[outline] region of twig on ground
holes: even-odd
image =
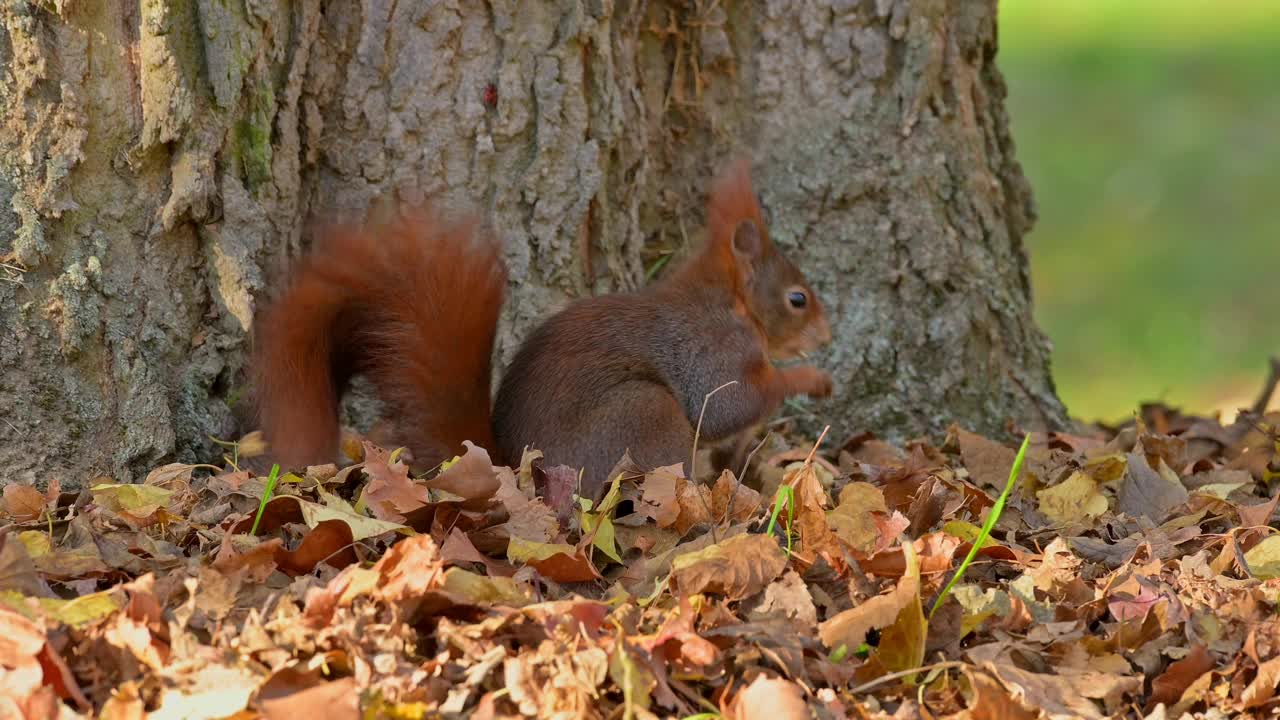
[[[696,482],[696,455],[700,437],[700,433],[707,406],[711,397],[724,388],[737,384],[737,380],[732,380],[714,389],[705,395],[695,432],[691,454],[688,482]],[[718,538],[715,526],[714,516],[704,497],[699,492],[698,494],[712,526],[711,530],[713,543],[718,543]]]
[[[1280,383],[1280,357],[1273,356],[1269,359],[1270,367],[1268,375],[1262,390],[1251,408],[1253,414],[1260,415],[1264,413],[1269,405],[1278,383]]]

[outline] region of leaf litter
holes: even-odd
[[[343,447],[358,463],[285,472],[266,503],[267,478],[234,466],[163,465],[137,485],[101,480],[78,494],[10,484],[0,501],[0,718],[546,717],[551,718],[1152,718],[1252,716],[1280,713],[1280,540],[1274,530],[1280,472],[1280,413],[1245,413],[1231,426],[1152,404],[1124,425],[1031,435],[1025,464],[985,540],[980,537],[1014,463],[1015,445],[955,428],[937,446],[919,440],[897,448],[864,432],[827,451],[799,445],[756,462],[744,484],[730,470],[690,480],[679,465],[644,471],[623,457],[599,501],[576,497],[577,475],[529,450],[517,468],[496,467],[476,445],[429,478],[414,477],[396,453],[347,434]],[[974,560],[933,613],[927,613],[971,550]]]

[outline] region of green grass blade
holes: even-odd
[[[966,557],[956,572],[940,593],[929,614],[930,620],[954,586],[963,575],[985,542],[1003,510],[1007,499],[1021,470],[1030,439],[1029,433],[1024,436],[1023,442],[1014,460],[1006,485],[988,515],[987,519],[984,523],[978,536],[974,541]]]
[[[279,465],[274,463],[262,497],[251,530],[250,535],[256,536],[260,521],[265,509],[265,507],[271,498],[279,475]]]
[[[794,524],[794,489],[787,485],[783,485],[778,488],[766,533],[772,536],[774,532],[781,509],[784,504],[787,508],[788,525],[786,529],[787,545],[787,554],[790,555],[792,551],[791,529]]]

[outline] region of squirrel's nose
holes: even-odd
[[[832,340],[832,335],[830,325],[828,320],[825,315],[820,317],[820,321],[816,329],[816,337],[821,345],[828,345]]]

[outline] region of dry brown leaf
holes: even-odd
[[[1067,524],[1080,522],[1097,517],[1108,509],[1108,503],[1094,479],[1083,472],[1078,471],[1073,473],[1063,482],[1036,493],[1039,503],[1039,511],[1056,524]]]
[[[889,593],[875,596],[857,606],[842,612],[819,625],[819,636],[827,647],[834,650],[842,646],[851,651],[861,646],[870,630],[888,627],[898,618],[899,614],[919,597],[919,578],[906,573]]]
[[[1146,711],[1151,712],[1157,704],[1163,703],[1172,706],[1180,700],[1184,692],[1202,675],[1211,671],[1216,663],[1202,644],[1196,644],[1186,656],[1170,664],[1166,670],[1152,680],[1152,690],[1148,700]]]
[[[761,508],[762,498],[758,492],[740,483],[729,470],[724,470],[718,478],[711,492],[712,515],[718,523],[732,523],[745,522],[754,516]]]
[[[37,567],[17,533],[0,531],[0,592],[15,592],[27,597],[53,597],[54,593],[37,570]]]
[[[395,602],[420,597],[440,587],[443,581],[444,563],[435,542],[428,536],[419,535],[404,539],[392,546],[373,568],[378,577],[377,595],[386,601]]]
[[[264,581],[276,567],[275,558],[277,552],[283,550],[283,540],[279,538],[260,540],[253,536],[225,533],[218,553],[213,562],[213,567],[223,573],[229,575],[244,570],[259,582]]]
[[[535,569],[544,576],[558,582],[585,582],[601,578],[599,573],[584,550],[575,546],[562,543],[536,543],[513,537],[508,545],[508,557],[512,562],[523,563]]]
[[[698,634],[694,626],[696,615],[689,603],[688,596],[682,596],[674,614],[669,614],[665,622],[658,632],[651,636],[637,638],[634,644],[657,655],[663,656],[667,661],[681,664],[687,668],[700,668],[710,665],[718,660],[721,653],[717,646]]]
[[[409,467],[399,459],[391,463],[391,453],[367,441],[363,442],[364,456],[363,472],[370,478],[363,492],[363,500],[376,518],[398,523],[405,523],[405,515],[425,506],[430,502],[430,491],[426,485],[414,482],[409,476]]]
[[[653,519],[659,528],[667,528],[676,524],[681,512],[681,506],[677,494],[678,489],[684,484],[682,465],[673,465],[655,469],[645,474],[640,501],[636,503],[635,513]]]
[[[350,525],[340,520],[324,520],[304,534],[298,547],[291,551],[281,547],[276,550],[274,560],[281,570],[291,575],[298,575],[310,573],[322,562],[335,568],[341,569],[357,561],[353,545],[354,541]]]
[[[1133,517],[1147,517],[1156,523],[1163,523],[1173,511],[1187,502],[1189,498],[1187,490],[1161,461],[1158,471],[1152,468],[1142,453],[1129,453],[1127,457],[1127,470],[1118,494],[1117,510]]]
[[[792,681],[758,675],[753,682],[736,695],[726,715],[734,720],[807,720],[810,716],[808,705],[803,690]]]
[[[465,453],[438,475],[423,484],[433,489],[442,490],[470,501],[477,501],[489,499],[499,490],[500,483],[487,451],[469,441],[464,441]]]
[[[968,707],[961,716],[961,720],[1035,720],[1040,714],[1032,709],[1025,708],[1013,698],[997,680],[987,673],[974,671],[966,667],[965,673],[972,695]]]
[[[551,541],[557,534],[560,524],[553,510],[540,500],[528,497],[517,485],[517,477],[507,468],[498,468],[496,476],[499,482],[499,487],[495,494],[498,502],[506,508],[509,517],[503,527],[512,538],[521,538],[528,541],[543,543]]]
[[[488,575],[507,577],[514,573],[514,568],[507,564],[495,560],[481,553],[464,533],[456,527],[451,530],[440,548],[441,559],[447,564],[478,563],[484,566]]]
[[[761,603],[751,611],[751,617],[755,620],[780,617],[790,618],[806,629],[817,626],[817,611],[810,593],[804,582],[796,572],[789,570],[779,578],[766,587]]]
[[[31,485],[14,484],[6,485],[3,489],[3,499],[4,511],[9,517],[18,522],[30,522],[40,518],[46,506],[46,497]]]
[[[1016,450],[960,428],[954,426],[965,467],[974,481],[980,486],[998,491],[1003,490],[1016,455]]]
[[[265,720],[297,720],[301,718],[327,718],[357,720],[361,717],[359,710],[359,687],[355,677],[348,677],[329,682],[325,682],[293,693],[260,701],[260,706]]]
[[[741,599],[760,592],[786,568],[787,559],[773,538],[758,534],[745,534],[733,537],[703,549],[675,557],[672,563],[672,578],[675,585],[685,594],[709,593],[724,595],[731,600]]]
[[[1280,681],[1280,657],[1276,657],[1262,663],[1258,666],[1256,675],[1241,694],[1241,708],[1247,710],[1259,707],[1269,702],[1275,695],[1276,688]]]
[[[536,651],[506,658],[503,667],[503,680],[512,700],[526,717],[589,717],[597,702],[598,689],[608,675],[608,655],[600,648],[590,647],[571,652],[558,652],[549,644],[545,644]]]

